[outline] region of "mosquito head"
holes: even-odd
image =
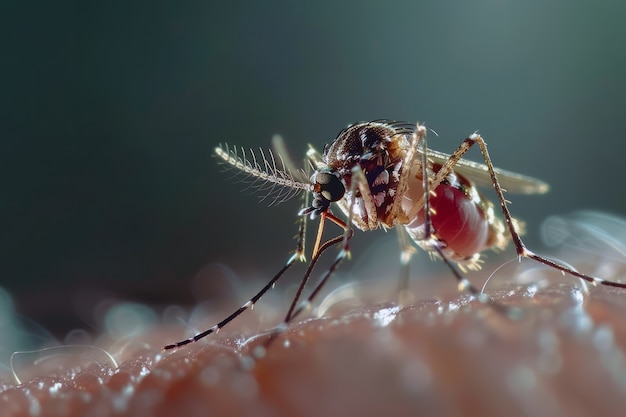
[[[316,217],[323,212],[327,211],[331,203],[338,201],[345,195],[345,186],[337,173],[327,168],[319,170],[316,170],[311,179],[313,186],[313,200],[311,206],[300,211],[299,215],[305,215],[310,213],[312,218]]]
[[[328,170],[320,171],[315,173],[312,179],[314,184],[314,194],[319,194],[321,198],[330,202],[334,202],[340,200],[345,193],[345,187],[337,174]]]

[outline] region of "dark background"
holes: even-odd
[[[363,2],[224,2],[43,2],[3,1],[0,7],[0,231],[0,283],[15,299],[17,311],[62,334],[75,326],[89,326],[76,313],[76,304],[96,302],[103,295],[161,305],[193,302],[191,278],[206,265],[223,262],[243,277],[266,278],[279,268],[292,248],[297,200],[270,209],[244,193],[219,170],[210,154],[219,142],[266,148],[273,133],[283,133],[294,155],[302,155],[308,142],[320,148],[350,122],[383,118],[425,122],[440,135],[430,135],[430,146],[450,153],[464,137],[478,128],[489,144],[496,166],[538,177],[553,185],[549,196],[512,197],[514,214],[528,221],[528,243],[539,246],[538,225],[546,216],[590,207],[624,215],[624,110],[626,106],[626,6],[616,1],[481,1]]]

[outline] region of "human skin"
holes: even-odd
[[[626,365],[623,352],[626,345],[626,291],[598,286],[585,293],[577,280],[555,274],[550,279],[522,285],[500,277],[486,288],[500,306],[521,308],[522,317],[512,320],[491,307],[470,299],[467,295],[444,292],[443,301],[416,298],[405,306],[371,301],[391,284],[371,285],[360,305],[338,303],[324,310],[322,318],[310,314],[297,319],[265,349],[258,348],[268,341],[268,324],[259,322],[257,309],[247,312],[219,333],[174,351],[162,351],[162,345],[188,336],[183,325],[164,325],[122,342],[115,341],[103,346],[120,362],[119,367],[93,364],[75,375],[37,375],[19,385],[6,384],[0,396],[0,416],[152,415],[159,416],[253,415],[258,416],[380,415],[497,416],[550,416],[621,415],[626,408]],[[447,287],[452,278],[447,275],[435,282]]]

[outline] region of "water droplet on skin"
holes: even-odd
[[[399,311],[399,306],[392,306],[394,307],[384,308],[379,310],[374,313],[373,318],[374,323],[379,327],[385,327],[391,323],[396,317]]]
[[[67,334],[64,339],[64,345],[92,345],[92,339],[88,332],[83,329],[74,329]]]
[[[13,353],[10,362],[14,377],[18,384],[38,376],[61,376],[75,375],[77,371],[84,369],[93,364],[102,367],[107,367],[111,369],[117,369],[118,365],[113,356],[108,352],[103,349],[94,346],[82,345],[69,345],[63,346],[50,347],[33,351],[23,351]]]

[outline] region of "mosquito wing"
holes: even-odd
[[[531,177],[497,168],[495,168],[498,180],[503,188],[508,192],[519,194],[542,194],[549,191],[549,185],[542,181]],[[455,171],[466,176],[479,186],[488,188],[493,186],[487,165],[464,159],[460,159],[454,167]],[[322,156],[309,144],[309,149],[307,156],[312,166],[317,169],[321,168],[324,164]],[[437,162],[445,163],[451,156],[445,153],[428,149],[428,157]]]
[[[307,175],[306,167],[305,165],[305,169],[298,168],[290,154],[282,136],[278,134],[274,134],[271,140],[272,144],[272,149],[276,155],[280,158],[282,165],[286,168],[284,169],[292,174],[294,179],[300,182],[306,183],[310,182],[309,175]]]
[[[497,168],[495,168],[498,180],[501,186],[507,191],[511,193],[522,194],[541,194],[546,193],[549,189],[549,185],[542,181],[531,177]],[[483,187],[491,187],[493,186],[487,165],[464,159],[460,159],[454,167],[455,171],[466,176],[476,184]],[[450,157],[448,154],[428,149],[427,156],[437,162],[445,163]]]

